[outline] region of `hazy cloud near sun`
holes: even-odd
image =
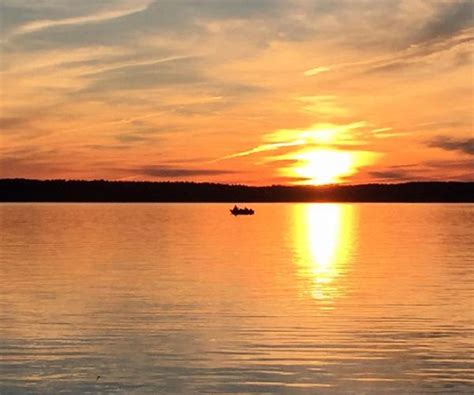
[[[118,0],[85,1],[61,0],[1,0],[0,75],[2,86],[0,153],[22,148],[32,140],[45,153],[47,146],[60,154],[45,154],[45,162],[56,168],[63,158],[71,159],[63,174],[87,174],[87,169],[114,168],[147,169],[143,176],[163,175],[172,178],[181,176],[261,183],[253,170],[263,157],[293,148],[294,140],[268,141],[268,137],[281,130],[300,132],[314,125],[331,124],[336,129],[358,122],[372,126],[351,131],[348,141],[332,141],[332,147],[341,151],[355,147],[379,154],[380,165],[388,169],[399,160],[398,146],[415,147],[404,155],[422,164],[431,158],[434,147],[442,149],[442,155],[472,154],[470,143],[462,140],[472,129],[472,78],[472,47],[474,32],[471,1],[393,0],[382,1],[362,0],[190,0],[186,1]],[[189,160],[198,156],[202,159],[195,169],[168,169],[165,164],[178,159]],[[239,172],[228,172],[224,160],[218,169],[208,169],[203,163],[219,163],[218,158],[231,158]],[[450,139],[437,138],[445,133],[442,127],[424,127],[419,125],[443,125],[451,122]],[[34,176],[34,166],[19,166],[18,176]],[[277,169],[267,165],[262,176],[274,180]],[[128,120],[146,120],[146,132]]]

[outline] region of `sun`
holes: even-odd
[[[263,162],[275,162],[283,167],[277,167],[277,172],[293,184],[322,185],[344,183],[351,177],[358,173],[361,167],[370,165],[376,161],[381,154],[376,152],[363,150],[358,142],[353,140],[352,131],[367,126],[365,122],[356,122],[346,125],[338,125],[322,123],[316,124],[307,129],[280,129],[268,136],[267,144],[261,146],[259,150],[248,151],[243,154],[264,151],[272,151],[283,148],[288,151],[281,155],[269,155]]]
[[[302,179],[305,184],[320,185],[337,183],[341,182],[343,177],[350,176],[356,172],[356,158],[351,152],[347,152],[325,149],[302,152],[295,155],[296,163],[293,167],[287,169],[292,177]]]

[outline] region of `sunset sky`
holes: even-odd
[[[417,180],[474,180],[473,82],[474,3],[470,0],[315,0],[311,1],[247,0],[156,0],[0,0],[0,93],[0,177],[194,181],[241,183],[256,185],[394,182]]]

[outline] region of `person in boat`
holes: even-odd
[[[241,208],[240,209],[237,205],[233,205],[235,206],[229,211],[234,215],[238,215],[242,214],[246,215],[250,214],[254,214],[254,210],[247,207]]]

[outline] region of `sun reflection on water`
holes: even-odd
[[[305,280],[304,293],[320,301],[329,302],[344,292],[337,280],[345,271],[353,241],[352,233],[353,213],[351,206],[336,204],[310,204],[296,207],[295,238],[296,255],[298,267],[298,275]]]

